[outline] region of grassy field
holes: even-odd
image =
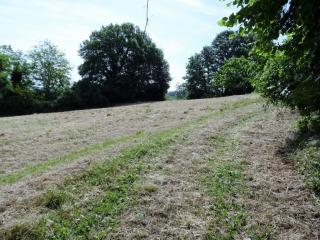
[[[4,118],[0,118],[0,239],[319,239],[320,210],[319,203],[312,192],[306,188],[303,179],[295,169],[293,161],[288,161],[288,156],[283,154],[288,139],[293,137],[293,126],[297,119],[297,115],[285,109],[265,106],[264,101],[254,94],[222,98],[185,101],[172,101],[140,104],[110,108]]]

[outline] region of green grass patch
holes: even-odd
[[[250,216],[250,211],[245,205],[245,201],[251,194],[250,190],[246,185],[243,176],[244,167],[243,163],[245,159],[241,152],[239,141],[234,133],[239,131],[237,128],[255,115],[249,115],[244,118],[238,120],[240,125],[231,127],[229,133],[221,133],[211,139],[212,143],[215,144],[216,152],[208,160],[208,168],[207,172],[203,178],[203,182],[207,186],[208,192],[211,198],[211,202],[212,220],[206,232],[205,239],[223,240],[240,239],[268,239],[268,229],[262,226],[257,225],[248,225],[247,220]]]
[[[320,197],[320,139],[315,139],[311,141],[305,141],[303,146],[299,148],[293,153],[291,157],[294,161],[297,167],[300,172],[304,177],[305,184],[309,189],[313,190],[318,197]]]

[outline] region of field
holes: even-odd
[[[287,142],[293,135],[294,125],[299,116],[284,108],[268,106],[256,94],[212,99],[148,103],[100,109],[0,118],[0,239],[286,239],[319,239],[320,205],[313,193],[306,188],[303,180],[286,154]]]

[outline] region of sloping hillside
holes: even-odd
[[[315,239],[319,238],[320,206],[313,194],[306,188],[302,178],[296,170],[292,161],[284,154],[288,137],[292,137],[294,124],[298,116],[285,109],[265,106],[264,101],[254,94],[222,98],[186,101],[175,101],[133,105],[102,109],[25,116],[0,119],[0,239]]]

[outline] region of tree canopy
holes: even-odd
[[[39,91],[43,96],[45,100],[53,100],[63,95],[64,92],[69,88],[70,84],[70,75],[71,67],[63,52],[60,51],[55,45],[48,41],[43,41],[45,42],[40,43],[31,50],[29,54],[31,74],[31,76],[35,84]]]
[[[284,103],[294,108],[296,107],[305,115],[320,113],[320,57],[320,23],[319,19],[320,11],[320,6],[317,0],[302,1],[296,0],[284,0],[280,1],[260,0],[244,1],[246,0],[236,0],[229,3],[237,6],[238,11],[222,19],[222,24],[229,27],[240,25],[240,33],[251,33],[255,35],[257,39],[256,52],[268,57],[268,61],[263,72],[262,77],[255,82],[256,86],[262,94],[270,99],[274,102],[279,102]]]
[[[235,95],[240,94],[244,94],[252,92],[253,88],[251,82],[255,78],[256,72],[256,64],[251,60],[247,58],[243,57],[238,58],[234,57],[227,60],[226,61],[223,66],[218,69],[214,76],[213,89],[217,89],[217,93],[221,96]]]
[[[213,41],[210,46],[205,46],[200,53],[196,53],[194,56],[190,57],[186,69],[186,74],[185,78],[186,82],[186,87],[189,99],[198,98],[206,98],[220,95],[221,93],[220,89],[215,88],[214,79],[215,74],[224,64],[227,60],[233,57],[248,57],[250,51],[252,47],[254,40],[253,36],[251,35],[242,36],[233,31],[227,30],[218,34]]]
[[[91,34],[90,38],[82,43],[80,51],[80,56],[84,59],[84,63],[79,67],[79,72],[83,79],[77,84],[80,92],[84,98],[86,94],[91,97],[89,105],[97,105],[98,102],[111,103],[111,104],[125,102],[152,100],[163,100],[171,79],[169,72],[169,66],[165,59],[162,51],[156,47],[152,40],[137,27],[130,23],[126,23],[121,25],[113,24],[103,27],[99,31],[95,31]],[[99,93],[94,95],[84,92],[84,88]]]

